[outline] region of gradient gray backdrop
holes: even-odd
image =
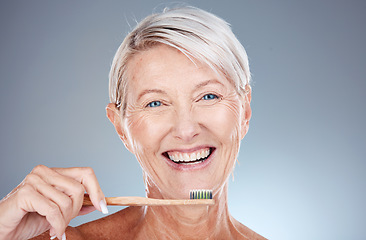
[[[247,50],[253,75],[253,113],[249,132],[242,144],[238,165],[234,171],[235,182],[230,181],[229,201],[231,213],[244,224],[270,239],[304,239],[366,239],[366,233],[366,175],[365,106],[366,1],[254,1],[186,1],[191,4],[214,13],[231,23],[234,32]],[[38,163],[56,167],[89,166],[94,168],[102,188],[107,196],[145,195],[140,168],[133,156],[124,147],[105,115],[105,107],[108,102],[108,74],[113,54],[134,22],[155,11],[160,11],[169,2],[160,0],[120,1],[1,1],[0,6],[0,142],[0,197],[6,196]],[[72,226],[103,216],[98,211],[87,216],[73,219]],[[119,207],[110,207],[111,212],[119,210]]]

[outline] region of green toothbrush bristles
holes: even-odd
[[[212,190],[191,190],[190,193],[190,199],[212,199]]]

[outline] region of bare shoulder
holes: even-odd
[[[266,240],[268,239],[264,237],[252,230],[235,219],[233,218],[231,218],[232,222],[234,226],[238,232],[238,234],[236,237],[236,239],[240,239],[257,240]]]
[[[94,221],[86,223],[77,227],[67,227],[66,232],[66,238],[69,240],[89,240],[112,239],[133,239],[134,234],[136,234],[138,223],[140,222],[141,216],[140,214],[142,210],[138,207],[129,207],[103,218],[98,219]],[[50,240],[49,232],[48,231],[32,239],[33,240]]]
[[[144,211],[139,207],[129,207],[103,218],[78,226],[76,229],[81,235],[84,239],[92,240],[97,239],[132,239],[132,236],[136,233],[139,223],[141,220],[141,215]]]

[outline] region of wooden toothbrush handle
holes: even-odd
[[[141,197],[106,197],[106,199],[107,205],[122,206],[151,206],[174,205],[212,205],[216,202],[212,199],[177,199],[179,200],[173,199],[157,199]],[[85,194],[84,197],[83,206],[89,206],[93,205],[90,199],[88,194]]]

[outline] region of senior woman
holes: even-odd
[[[226,22],[210,13],[191,7],[185,7],[166,11],[146,17],[125,39],[115,55],[110,73],[110,102],[106,109],[107,115],[127,149],[135,155],[142,168],[146,187],[147,197],[162,199],[187,199],[191,189],[212,189],[215,206],[179,206],[129,207],[107,217],[73,228],[67,226],[71,219],[81,214],[85,214],[96,209],[106,214],[107,210],[104,195],[91,168],[48,168],[44,166],[36,166],[20,185],[0,202],[0,239],[26,239],[34,237],[38,239],[103,239],[265,239],[234,219],[229,213],[227,196],[229,175],[233,171],[241,140],[246,136],[251,115],[250,102],[251,98],[250,75],[246,52],[234,35]],[[85,191],[89,193],[94,207],[82,207],[83,196]]]

